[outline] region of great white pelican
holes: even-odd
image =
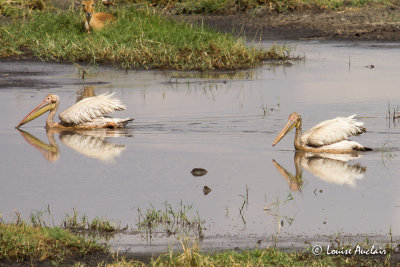
[[[365,123],[356,121],[355,118],[356,114],[348,117],[339,117],[329,120],[324,121],[310,129],[304,133],[302,133],[302,118],[298,113],[294,112],[290,114],[288,122],[283,129],[278,135],[272,145],[274,146],[289,132],[294,128],[296,128],[294,143],[295,149],[301,151],[307,151],[317,153],[323,152],[326,153],[350,153],[356,151],[368,151],[373,149],[365,147],[358,143],[357,142],[348,140],[349,137],[355,135],[359,135],[367,131],[363,126]]]
[[[96,96],[85,98],[59,114],[60,122],[54,122],[54,118],[60,102],[59,96],[52,94],[47,95],[42,102],[27,115],[16,127],[17,128],[40,116],[50,110],[50,112],[46,121],[46,129],[56,128],[61,129],[84,129],[107,128],[122,128],[134,119],[128,118],[123,119],[106,117],[104,115],[120,110],[124,110],[126,108],[119,99],[112,98],[114,93],[107,93]]]

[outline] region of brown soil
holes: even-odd
[[[371,40],[394,41],[400,41],[400,4],[384,8],[378,7],[367,7],[360,9],[349,9],[341,12],[327,10],[315,9],[304,10],[282,14],[271,13],[268,9],[260,9],[251,13],[239,13],[232,15],[175,15],[172,17],[196,23],[203,23],[214,29],[224,32],[242,33],[249,38],[255,36],[264,40],[292,40],[309,39],[332,40]]]

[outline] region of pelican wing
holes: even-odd
[[[364,123],[356,121],[354,118],[356,114],[351,115],[353,116],[345,117],[338,117],[330,120],[324,121],[305,132],[301,137],[301,141],[310,146],[314,147],[318,147],[333,144],[339,142],[343,140],[347,140],[349,136],[355,135],[359,135],[367,130],[363,127]]]
[[[78,125],[83,123],[90,122],[98,118],[102,118],[103,115],[111,113],[118,110],[123,110],[126,108],[119,99],[111,98],[115,93],[106,93],[93,97],[85,98],[64,111],[59,115],[59,119],[63,122],[69,124],[73,124]]]

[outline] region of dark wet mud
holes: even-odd
[[[201,24],[202,23],[220,31],[244,35],[247,36],[247,41],[258,41],[259,39],[272,41],[279,40],[367,40],[396,41],[400,41],[400,6],[397,4],[392,6],[384,8],[379,8],[369,7],[361,9],[354,8],[343,11],[333,11],[320,9],[302,10],[278,14],[271,12],[266,8],[262,8],[253,13],[241,13],[230,15],[186,15],[174,16],[177,18]]]

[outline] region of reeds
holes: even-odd
[[[179,209],[174,209],[168,202],[164,202],[164,209],[157,209],[152,206],[144,212],[140,209],[138,209],[138,220],[136,224],[138,231],[145,232],[147,237],[151,239],[153,234],[159,232],[165,233],[167,236],[174,235],[188,234],[191,233],[199,239],[202,239],[204,235],[204,226],[203,228],[204,221],[201,220],[198,213],[194,216],[191,205],[186,205],[181,202]]]

